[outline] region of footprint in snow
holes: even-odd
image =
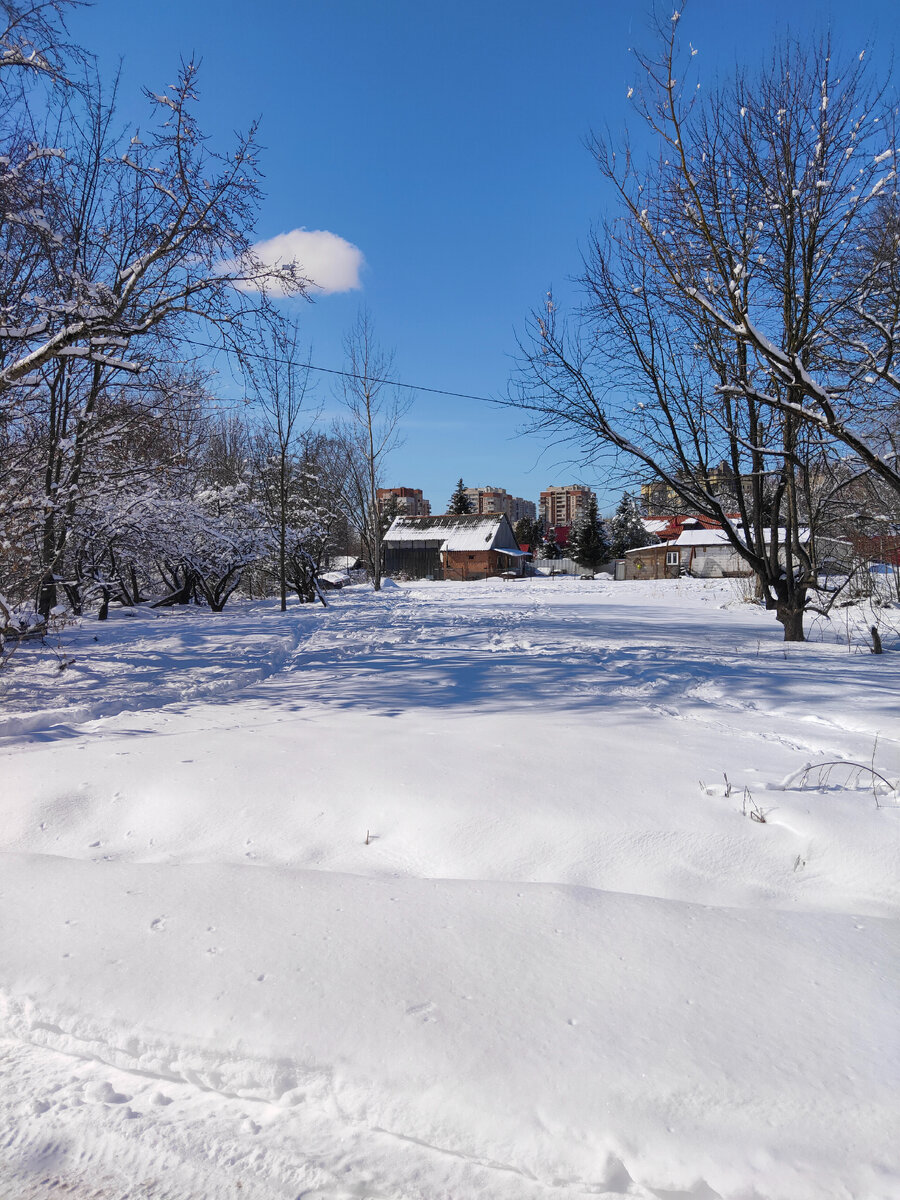
[[[167,916],[162,916],[152,920],[149,927],[152,932],[161,932],[166,928]]]
[[[432,1022],[436,1020],[435,1014],[437,1010],[434,1002],[429,1001],[424,1003],[406,1008],[405,1015],[409,1017],[421,1016],[424,1023]]]

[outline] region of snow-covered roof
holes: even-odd
[[[676,539],[665,544],[671,546],[682,546],[715,545],[728,544],[727,535],[723,529],[691,529],[682,531]]]
[[[726,532],[721,528],[705,529],[685,529],[675,538],[659,544],[655,547],[648,547],[632,549],[624,552],[628,555],[645,553],[648,549],[668,549],[674,547],[709,547],[730,546]],[[809,538],[809,529],[800,529],[799,534],[799,541],[804,544]],[[776,536],[782,542],[786,534],[784,529],[777,529]],[[771,538],[771,530],[765,529],[764,534],[765,542],[769,542]],[[740,529],[737,536],[741,536]]]
[[[519,549],[514,549],[502,547],[494,547],[498,553],[513,557],[530,557],[530,552]]]
[[[726,532],[722,529],[693,529],[682,531],[676,540],[665,543],[669,546],[711,546],[729,544]],[[809,529],[802,528],[798,532],[799,541],[804,544],[809,538]],[[781,527],[774,532],[776,537],[780,542],[785,539],[786,531]],[[765,542],[770,542],[772,534],[771,528],[763,531]],[[742,537],[742,531],[738,529],[738,537]]]
[[[645,552],[649,549],[663,550],[678,546],[717,546],[729,543],[724,530],[719,529],[694,529],[684,530],[676,537],[649,547],[631,549],[624,552],[628,555],[640,554]]]
[[[671,514],[642,518],[642,523],[646,532],[651,535],[658,537],[661,541],[670,542],[677,538],[683,529],[716,529],[720,528],[719,522],[707,517],[694,514]],[[739,520],[739,514],[727,514],[734,521]]]
[[[383,537],[385,544],[393,546],[424,542],[439,543],[442,551],[474,551],[502,548],[494,544],[498,539],[512,542],[510,550],[516,547],[506,514],[473,514],[449,515],[422,517],[397,516]]]

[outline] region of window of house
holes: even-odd
[[[680,550],[670,550],[666,552],[666,565],[680,565]]]
[[[475,556],[474,554],[471,554],[467,556],[469,560],[474,560]]]

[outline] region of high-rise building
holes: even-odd
[[[547,529],[562,526],[571,526],[579,514],[587,507],[594,495],[592,489],[579,485],[557,486],[552,485],[540,493],[540,515]]]
[[[742,475],[739,481],[731,466],[725,459],[717,465],[709,465],[702,471],[698,469],[694,474],[694,478],[699,486],[725,501],[726,505],[733,508],[738,506],[738,494],[741,489],[748,496],[753,483],[753,475]],[[653,479],[641,485],[641,505],[644,515],[649,516],[667,514],[690,513],[694,510],[664,481]],[[681,470],[676,473],[676,478],[687,482],[691,481],[691,472]]]
[[[504,513],[513,525],[524,517],[536,518],[536,507],[534,503],[519,497],[512,496],[504,489],[489,485],[481,487],[469,487],[464,490],[471,503],[473,513],[482,514]]]
[[[394,498],[397,515],[410,516],[431,516],[431,510],[430,502],[424,499],[422,490],[403,487],[376,488],[376,501],[380,512],[384,513]]]

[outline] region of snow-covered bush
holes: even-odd
[[[154,523],[141,534],[145,546],[155,559],[163,579],[171,588],[164,601],[170,603],[186,602],[201,596],[213,611],[220,612],[239,585],[245,570],[271,552],[271,539],[261,511],[250,499],[247,484],[213,486],[185,499],[158,500],[154,506]]]

